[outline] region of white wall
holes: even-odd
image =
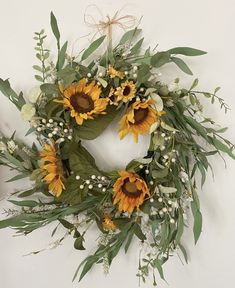
[[[164,0],[134,1],[130,2],[122,1],[95,0],[91,1],[72,0],[68,1],[44,0],[39,1],[21,0],[0,0],[0,78],[11,78],[11,82],[17,90],[21,89],[26,92],[35,83],[31,66],[35,63],[32,34],[44,26],[49,34],[48,41],[50,47],[54,44],[49,27],[49,14],[52,9],[58,19],[63,38],[80,44],[74,46],[81,50],[86,38],[79,39],[90,31],[83,21],[83,14],[88,4],[96,4],[107,15],[128,4],[123,10],[125,14],[134,14],[138,17],[143,15],[142,26],[147,42],[153,46],[158,43],[160,50],[178,46],[191,46],[210,52],[204,57],[187,60],[196,77],[200,78],[200,89],[212,89],[218,85],[222,87],[221,95],[233,110],[225,116],[216,105],[206,109],[209,115],[225,126],[230,128],[226,134],[235,144],[235,88],[234,84],[235,50],[234,30],[235,24],[235,0],[180,0],[176,1]],[[60,248],[33,256],[22,257],[28,253],[45,248],[52,241],[50,234],[54,225],[25,237],[12,237],[13,232],[9,230],[0,231],[0,288],[31,287],[35,288],[48,287],[66,288],[71,287],[87,288],[93,286],[107,288],[127,287],[132,288],[138,287],[138,282],[135,276],[137,265],[138,252],[134,245],[128,254],[121,253],[114,262],[109,275],[103,277],[101,267],[96,267],[81,284],[71,283],[72,276],[78,264],[92,249],[92,245],[97,237],[95,230],[90,234],[87,245],[88,251],[78,252],[73,249],[71,237],[67,239]],[[169,286],[160,281],[159,287],[190,288],[203,287],[207,288],[234,287],[235,247],[235,218],[234,211],[235,195],[234,182],[235,162],[227,158],[227,170],[219,158],[215,157],[210,160],[214,166],[215,178],[214,182],[210,174],[201,194],[201,198],[204,221],[202,237],[195,248],[190,230],[186,232],[184,241],[190,253],[190,264],[183,266],[176,255],[165,266],[165,273]],[[122,167],[127,161],[140,153],[143,153],[148,141],[141,141],[133,153],[133,143],[128,139],[120,144],[116,134],[111,129],[89,146],[103,168],[111,168]],[[28,125],[23,125],[16,109],[1,95],[0,116],[0,130],[9,135],[14,129],[18,131],[17,135],[23,137]],[[4,180],[10,173],[1,167],[1,196],[8,195],[20,186],[27,187],[28,183],[5,184]],[[186,77],[174,67],[168,67],[163,70],[167,75],[166,79],[171,79],[175,76],[184,77],[183,83],[190,83],[193,77]],[[8,204],[0,202],[1,210]],[[118,157],[117,152],[121,152],[123,157]],[[150,284],[142,287],[152,287]]]

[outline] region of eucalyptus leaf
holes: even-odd
[[[198,49],[187,47],[178,47],[170,49],[167,51],[171,54],[179,54],[187,56],[200,56],[208,53],[206,52]]]
[[[52,11],[51,13],[51,17],[50,22],[53,33],[57,41],[57,43],[58,51],[60,48],[60,33],[58,27],[57,21],[55,16],[54,15]]]
[[[101,36],[101,37],[97,39],[93,42],[90,45],[84,52],[81,57],[81,61],[83,61],[89,57],[102,43],[106,37],[107,36]]]
[[[156,68],[158,68],[166,64],[166,63],[170,62],[170,53],[168,52],[158,52],[152,56],[151,59],[151,65]]]
[[[81,236],[77,238],[74,243],[74,248],[78,250],[85,250],[84,246],[83,245],[84,240],[83,236]]]
[[[140,34],[142,30],[140,29],[135,28],[135,29],[127,31],[122,37],[119,43],[119,45],[123,45],[127,42],[131,42],[136,36],[137,38],[139,34]]]
[[[193,75],[192,71],[190,69],[185,62],[181,59],[177,57],[171,57],[172,62],[173,62],[185,73],[189,75]]]
[[[176,193],[177,191],[178,190],[174,187],[168,187],[161,185],[159,185],[159,189],[161,193],[171,194],[172,193]]]

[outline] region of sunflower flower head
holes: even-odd
[[[133,81],[126,80],[125,82],[121,84],[121,86],[116,89],[115,95],[117,96],[117,100],[120,101],[122,101],[126,103],[133,99],[135,97],[136,91],[136,87]]]
[[[150,195],[150,193],[146,183],[139,175],[126,171],[120,171],[119,174],[120,176],[116,181],[113,186],[113,192],[114,190],[113,199],[113,204],[118,206],[117,207],[120,212],[127,212],[130,214],[134,211],[135,207],[138,211],[140,205],[142,205],[144,201],[145,197]]]
[[[119,104],[118,98],[115,94],[115,89],[113,88],[111,88],[108,96],[110,106],[111,105],[112,105],[118,106],[118,102]]]
[[[100,98],[101,92],[101,88],[97,85],[95,81],[90,82],[92,83],[87,84],[87,80],[84,78],[77,83],[70,84],[65,90],[61,90],[64,98],[62,100],[58,99],[54,100],[55,102],[63,104],[65,108],[69,109],[71,117],[74,117],[78,125],[82,125],[84,120],[90,119],[94,119],[94,116],[100,114],[105,114],[105,110],[108,104],[108,99]]]
[[[150,128],[155,122],[159,120],[160,116],[164,114],[165,112],[163,111],[159,112],[150,106],[155,103],[155,101],[150,99],[144,102],[138,101],[134,102],[128,109],[126,113],[122,118],[120,122],[119,131],[119,135],[121,140],[122,139],[129,133],[131,133],[133,137],[135,142],[138,142],[138,135],[141,134],[145,134],[149,133],[150,129]]]
[[[58,198],[61,194],[63,189],[65,189],[63,182],[64,178],[63,174],[64,175],[61,161],[59,158],[56,146],[53,144],[45,144],[43,150],[40,154],[41,162],[42,160],[41,170],[44,176],[43,179],[48,185],[49,186],[49,190]]]
[[[118,228],[116,226],[109,215],[106,215],[103,220],[102,225],[104,230],[108,232],[110,231],[114,231]]]
[[[113,66],[109,65],[107,72],[107,74],[111,77],[109,78],[113,78],[118,77],[116,78],[123,79],[125,77],[125,73],[123,71],[119,71],[114,68]]]

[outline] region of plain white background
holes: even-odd
[[[98,0],[88,1],[73,0],[67,1],[45,0],[37,1],[15,0],[1,1],[0,22],[0,78],[10,78],[13,88],[26,92],[36,84],[31,66],[36,63],[33,47],[32,33],[46,27],[49,48],[56,48],[49,26],[49,14],[52,9],[58,20],[63,40],[70,40],[75,50],[80,51],[89,40],[83,36],[93,31],[83,23],[83,16],[88,4],[96,4],[104,15],[113,13],[127,4],[123,10],[123,14],[134,14],[137,18],[144,15],[141,23],[146,39],[146,46],[159,44],[159,49],[163,50],[178,46],[191,46],[210,52],[205,56],[186,59],[194,73],[194,77],[199,77],[201,89],[213,90],[217,85],[222,87],[220,94],[233,110],[226,115],[220,110],[218,105],[211,106],[205,100],[206,112],[223,126],[230,127],[226,135],[235,144],[235,101],[234,72],[235,60],[234,56],[235,46],[234,34],[235,20],[235,0],[181,0],[117,1]],[[91,251],[97,236],[95,228],[89,235],[85,253],[73,250],[73,241],[70,237],[57,249],[43,252],[37,255],[23,256],[33,251],[47,248],[49,243],[58,238],[51,239],[50,234],[55,224],[25,237],[13,237],[14,232],[9,229],[0,232],[0,288],[31,287],[88,288],[93,286],[107,288],[125,287],[134,288],[138,287],[138,281],[135,276],[138,263],[138,243],[133,244],[128,254],[121,253],[115,260],[108,276],[103,276],[101,267],[95,267],[82,283],[71,282],[74,271],[82,259]],[[209,175],[201,194],[201,204],[204,217],[203,232],[198,244],[194,246],[190,229],[185,233],[184,242],[190,254],[190,264],[182,265],[178,257],[173,257],[165,266],[165,273],[168,284],[159,281],[159,287],[190,288],[203,287],[208,288],[233,287],[234,280],[235,252],[234,248],[235,238],[235,217],[234,212],[235,194],[234,184],[235,162],[226,157],[227,170],[219,157],[212,157],[211,162],[214,167],[215,180]],[[143,154],[147,146],[147,139],[142,139],[138,145],[133,143],[129,137],[120,143],[116,131],[117,126],[113,125],[98,140],[86,144],[96,157],[101,168],[111,169],[123,167],[129,160]],[[17,136],[23,140],[28,125],[22,122],[16,109],[1,94],[0,117],[0,130],[8,136],[17,128]],[[7,184],[3,181],[11,176],[8,170],[1,168],[1,198],[13,192],[21,186],[26,188],[31,184],[24,182]],[[173,66],[162,69],[165,80],[170,81],[177,77],[181,77],[184,84],[189,86],[193,77],[187,77]],[[3,200],[0,204],[1,211],[10,205]],[[93,15],[97,20],[101,19],[98,13]],[[140,287],[152,287],[151,283]],[[57,236],[63,235],[62,228]]]

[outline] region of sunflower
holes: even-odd
[[[110,65],[109,66],[109,67],[107,71],[107,74],[111,77],[109,78],[113,78],[117,77],[121,79],[123,79],[125,75],[125,73],[121,71],[119,71],[114,68]]]
[[[134,98],[136,93],[136,89],[135,85],[133,81],[126,80],[125,82],[121,84],[121,86],[116,89],[115,95],[117,96],[117,100],[119,101],[121,100],[126,103]]]
[[[150,99],[144,102],[138,101],[137,101],[131,105],[128,109],[126,113],[122,118],[120,122],[119,134],[120,138],[121,139],[122,139],[129,133],[131,133],[133,137],[135,142],[138,142],[138,135],[140,134],[144,134],[149,133],[151,125],[155,123],[156,123],[161,115],[165,114],[164,110],[160,112],[152,108],[151,105],[155,103],[155,101]]]
[[[113,186],[113,192],[114,190],[113,199],[113,204],[118,206],[118,210],[121,212],[127,212],[131,214],[135,208],[139,209],[139,206],[143,204],[145,197],[150,195],[150,193],[146,183],[140,176],[134,173],[129,172],[125,171],[120,171],[119,174],[120,176],[116,181]]]
[[[118,98],[115,94],[115,89],[113,88],[111,88],[108,96],[109,102],[110,105],[114,105],[117,106],[119,101],[118,101],[117,97]]]
[[[109,215],[106,215],[103,220],[102,225],[104,230],[107,231],[115,231],[117,227],[116,226]]]
[[[63,189],[65,188],[63,182],[64,179],[63,172],[62,164],[58,156],[58,152],[56,146],[53,144],[45,144],[43,150],[40,154],[40,157],[43,163],[41,167],[41,169],[44,175],[45,175],[43,179],[48,184],[50,192],[51,191],[58,198],[61,194]]]
[[[84,120],[90,119],[94,119],[93,115],[102,114],[106,114],[105,110],[108,104],[108,99],[100,98],[101,88],[93,81],[89,84],[87,84],[87,80],[84,78],[77,83],[74,83],[70,85],[64,90],[62,92],[64,99],[62,100],[57,99],[53,101],[59,103],[63,103],[64,107],[70,109],[71,117],[74,117],[78,125],[82,125]]]

